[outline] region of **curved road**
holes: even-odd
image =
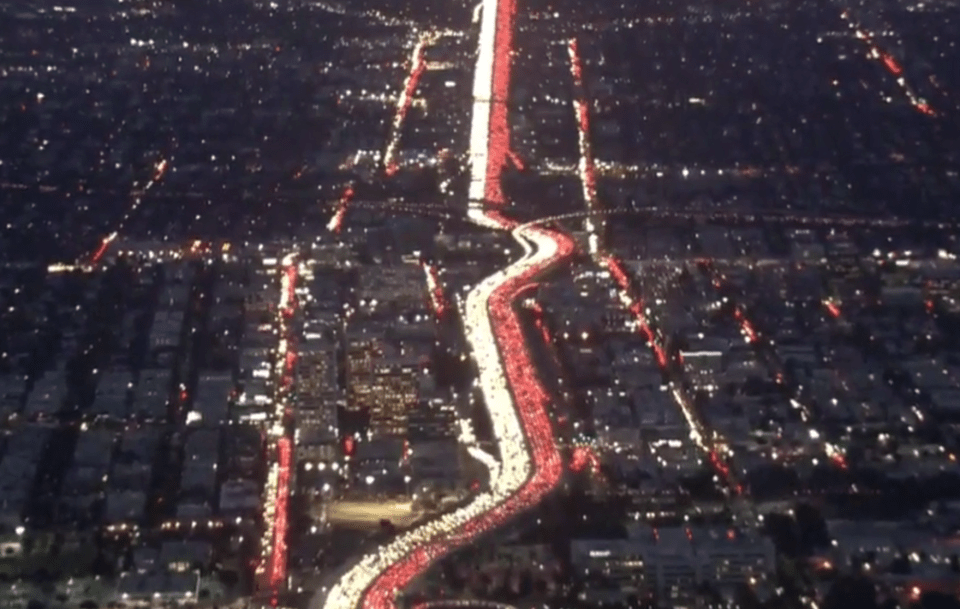
[[[527,285],[570,257],[576,249],[572,239],[561,233],[536,226],[519,226],[493,209],[504,202],[499,177],[510,148],[506,101],[509,89],[514,0],[484,0],[473,92],[474,101],[470,142],[471,175],[468,220],[493,230],[509,230],[524,249],[524,257],[476,285],[467,297],[464,315],[467,336],[478,370],[478,382],[488,408],[501,466],[491,470],[490,490],[477,495],[468,505],[404,533],[374,553],[368,554],[346,572],[325,596],[318,594],[310,606],[325,609],[394,609],[398,595],[438,559],[500,525],[524,509],[537,504],[560,480],[562,465],[547,412],[549,397],[539,379],[513,303]]]

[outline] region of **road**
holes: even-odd
[[[264,529],[261,541],[262,554],[255,574],[258,595],[275,599],[287,577],[287,544],[288,520],[293,444],[286,424],[290,393],[293,380],[293,367],[296,361],[296,345],[293,335],[291,320],[297,308],[296,285],[299,275],[299,263],[295,253],[288,253],[283,258],[279,268],[281,289],[276,314],[276,321],[279,340],[273,373],[274,387],[272,424],[268,431],[269,452],[267,480],[264,489],[263,520],[268,526]]]
[[[467,296],[464,313],[466,332],[478,373],[478,383],[490,415],[500,466],[492,469],[489,490],[477,494],[469,504],[404,533],[361,560],[341,576],[326,595],[322,589],[314,598],[311,607],[329,609],[393,609],[399,594],[441,557],[502,525],[524,509],[535,505],[560,482],[562,463],[546,408],[551,399],[538,378],[531,353],[526,345],[514,302],[528,284],[571,257],[575,250],[574,241],[564,234],[537,226],[521,226],[500,214],[496,207],[505,204],[499,177],[510,150],[506,100],[509,89],[514,0],[484,0],[474,78],[469,158],[471,166],[468,221],[498,231],[508,230],[524,249],[524,257],[480,282]]]

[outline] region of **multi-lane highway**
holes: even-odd
[[[395,607],[397,596],[439,558],[499,526],[524,509],[537,504],[560,481],[562,465],[547,412],[549,396],[540,381],[513,303],[528,284],[571,257],[575,248],[571,237],[533,224],[521,226],[501,215],[497,208],[504,203],[499,174],[510,153],[506,103],[509,86],[514,0],[484,0],[474,81],[470,147],[471,173],[468,220],[494,230],[509,230],[524,249],[524,257],[480,282],[469,292],[463,312],[466,330],[478,374],[478,383],[488,409],[500,463],[492,468],[489,488],[475,496],[469,504],[404,533],[361,560],[339,578],[328,593],[318,595],[313,606],[328,609],[386,609]]]

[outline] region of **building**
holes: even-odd
[[[15,529],[23,524],[33,487],[34,479],[50,433],[49,429],[29,426],[19,428],[16,435],[10,437],[6,443],[6,448],[0,461],[0,525],[10,529]]]
[[[639,525],[631,530],[627,538],[611,540],[574,540],[571,545],[571,560],[575,568],[587,574],[599,574],[616,584],[624,598],[632,594],[656,596],[661,602],[675,605],[690,601],[700,584],[707,584],[730,597],[736,583],[764,578],[774,564],[774,547],[768,539],[730,529],[698,527],[674,527],[654,528]]]
[[[348,410],[366,412],[369,416],[369,429],[372,437],[403,436],[407,433],[409,411],[418,405],[421,384],[429,374],[429,352],[422,348],[419,342],[389,340],[384,332],[377,332],[375,327],[365,325],[358,328],[348,329],[346,359],[347,398],[346,405]]]

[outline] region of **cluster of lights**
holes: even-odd
[[[620,261],[614,257],[609,255],[602,258],[601,261],[619,287],[619,298],[626,308],[633,314],[637,321],[639,330],[649,343],[661,368],[665,368],[668,362],[666,352],[660,344],[643,311],[643,302],[635,300],[631,294],[631,282]]]
[[[422,266],[424,271],[429,294],[432,306],[438,319],[443,318],[447,308],[446,300],[436,267],[429,263],[423,261]]]
[[[110,245],[117,237],[118,233],[114,231],[102,240],[100,244],[91,256],[90,261],[90,266],[96,266],[104,256]]]
[[[743,335],[748,343],[755,343],[759,336],[752,322],[746,315],[743,309],[739,304],[735,304],[734,313],[734,317],[740,326],[741,331]],[[721,281],[726,279],[726,276],[718,273],[713,269],[710,259],[697,259],[697,264],[703,268],[705,267],[714,272],[712,283],[714,287],[719,289],[721,286]]]
[[[458,600],[449,599],[443,600],[422,602],[412,606],[411,609],[516,609],[514,606],[499,602],[493,601],[476,599]]]
[[[596,254],[599,247],[598,229],[591,215],[599,209],[596,193],[596,180],[594,163],[589,138],[589,106],[583,94],[582,67],[576,39],[572,39],[568,45],[568,52],[570,60],[570,68],[574,83],[575,96],[573,102],[578,128],[578,138],[580,157],[578,164],[578,171],[582,185],[583,195],[589,213],[585,219],[585,226],[589,241],[589,245],[591,254]]]
[[[277,497],[279,485],[279,464],[275,461],[270,464],[263,492],[264,499],[263,516],[263,521],[266,525],[261,535],[260,547],[261,554],[256,571],[257,579],[269,585],[266,575],[268,567],[273,564],[272,555],[272,541],[274,529],[273,524],[276,520]]]
[[[277,488],[275,518],[273,522],[273,545],[269,573],[269,583],[272,589],[276,589],[285,579],[287,548],[286,540],[289,492],[289,482],[291,463],[291,442],[289,437],[283,436],[277,440],[278,465],[279,471]]]
[[[171,520],[161,523],[160,528],[162,530],[177,530],[188,527],[192,529],[199,527],[210,529],[219,529],[225,526],[224,520],[215,520],[199,521],[193,520],[188,523],[184,521]],[[108,530],[113,530],[113,527],[108,527]]]
[[[180,246],[171,245],[166,247],[159,247],[147,249],[124,249],[122,241],[117,252],[118,256],[137,257],[156,261],[179,260],[189,257],[197,257],[211,255],[213,251],[211,244],[195,240],[187,244]],[[99,262],[109,248],[119,237],[119,233],[115,232],[102,240],[100,245],[91,256],[88,264],[74,264],[54,263],[47,267],[47,273],[57,273],[81,271],[89,270]],[[228,259],[231,243],[222,243],[220,250],[220,254],[223,259]]]
[[[559,369],[561,366],[556,349],[553,348],[554,342],[554,338],[545,322],[544,311],[541,305],[534,301],[530,307],[529,307],[534,314],[534,323],[541,335],[549,351],[553,364]],[[561,417],[561,421],[565,420]]]
[[[327,229],[334,234],[339,234],[342,229],[348,207],[354,195],[354,190],[352,185],[348,185],[341,196],[336,210],[327,225]]]
[[[572,450],[571,469],[576,472],[580,472],[588,469],[595,476],[600,476],[600,459],[591,446],[577,446]]]
[[[535,315],[534,320],[534,324],[539,331],[545,343],[549,348],[553,343],[553,338],[544,320],[544,311],[540,304],[535,302],[530,308]]]
[[[412,52],[410,62],[410,72],[405,81],[404,87],[398,99],[396,111],[392,125],[389,139],[383,157],[384,168],[387,176],[393,176],[398,169],[395,157],[401,134],[404,120],[409,110],[412,98],[421,77],[426,68],[426,63],[423,56],[425,47],[433,42],[435,35],[428,32],[421,35]]]
[[[708,441],[708,435],[703,429],[689,401],[675,386],[671,393],[686,421],[690,430],[690,438],[706,455],[711,466],[717,474],[734,493],[740,494],[744,491],[742,485],[732,480],[729,466],[725,463],[715,445],[724,443],[722,441],[713,443]],[[668,362],[665,350],[660,345],[644,314],[642,302],[634,300],[631,294],[631,281],[618,258],[608,255],[601,259],[618,286],[621,301],[636,318],[641,334],[647,339],[661,368],[665,368]]]
[[[469,419],[461,419],[458,421],[460,429],[458,439],[461,444],[466,447],[467,452],[480,463],[485,466],[488,471],[488,479],[492,480],[497,478],[499,475],[500,464],[492,455],[481,448],[472,428],[472,425]]]
[[[348,11],[346,7],[340,4],[318,1],[311,4],[317,9],[337,15],[352,16],[357,16],[368,20],[372,20],[391,27],[411,27],[417,24],[401,19],[391,15],[387,15],[375,9],[369,9],[353,11]],[[271,8],[277,8],[278,4],[272,3]]]
[[[518,171],[524,171],[526,166],[520,157],[514,151],[510,150],[508,153],[508,158],[510,161]]]
[[[513,19],[515,11],[515,0],[498,0],[495,4],[496,15],[492,77],[490,88],[490,108],[487,161],[486,168],[485,198],[488,204],[501,205],[505,202],[500,177],[503,166],[510,150],[510,130],[507,118],[512,53]],[[485,11],[492,7],[485,5]]]
[[[460,220],[459,215],[456,219],[443,206],[426,203],[401,203],[390,201],[351,201],[351,207],[366,207],[374,209],[381,212],[386,211],[391,211],[404,214],[443,219],[453,219]]]
[[[839,447],[830,443],[825,443],[825,453],[829,460],[839,469],[846,470],[848,467],[845,456]]]
[[[168,162],[165,158],[156,165],[154,174],[151,181],[150,186],[152,183],[160,181],[165,174],[168,167]]]
[[[739,305],[735,310],[735,316],[749,342],[755,342],[758,336],[753,324]],[[831,463],[842,470],[847,468],[845,457],[829,444],[824,444],[824,450]],[[811,417],[808,408],[795,399],[791,399],[790,402],[792,407],[801,413],[802,419],[809,424]],[[824,306],[832,318],[838,318],[841,312],[837,304],[828,299],[823,301]],[[715,456],[715,452],[711,452],[711,462],[718,471],[726,480],[729,476],[729,470],[726,466],[720,467],[721,461]],[[810,432],[810,438],[815,440],[822,437],[819,431],[811,427]],[[720,287],[720,282],[718,278],[714,283],[715,286]],[[743,487],[737,484],[736,489],[739,493]],[[778,382],[782,384],[782,375],[778,375]],[[774,453],[774,458],[777,459],[777,453]]]
[[[478,48],[472,93],[473,99],[473,108],[469,146],[469,152],[471,167],[471,179],[468,192],[471,219],[482,223],[484,202],[486,187],[485,173],[488,162],[490,131],[490,116],[494,55],[498,0],[484,0],[477,6],[477,11],[483,11],[478,38]],[[499,229],[497,223],[483,223],[490,228]],[[476,20],[477,14],[476,10],[473,16]]]
[[[758,335],[750,319],[745,315],[741,306],[737,305],[734,312],[735,319],[740,323],[741,330],[749,343],[754,343],[758,340]]]
[[[505,203],[500,177],[505,162],[510,156],[510,142],[507,105],[509,93],[513,29],[513,17],[516,9],[515,0],[484,0],[478,46],[478,56],[474,77],[473,95],[474,101],[470,142],[470,155],[472,167],[469,197],[471,206],[470,219],[483,226],[496,230],[513,227],[513,222],[496,213],[486,213],[482,210],[486,205],[501,206]]]
[[[284,317],[289,318],[295,309],[296,303],[295,288],[299,270],[297,265],[294,261],[292,255],[288,255],[284,261],[284,269],[281,278],[281,297],[279,309]]]
[[[893,56],[877,48],[870,33],[860,29],[850,16],[848,11],[844,11],[841,16],[847,23],[850,29],[854,31],[857,38],[864,41],[870,49],[867,57],[880,60],[885,68],[895,77],[897,83],[917,111],[929,116],[935,116],[935,112],[923,98],[918,97],[907,83],[903,75],[903,69]]]
[[[264,490],[264,521],[267,525],[264,530],[261,542],[263,555],[257,570],[257,575],[269,588],[275,594],[286,577],[287,551],[288,507],[290,487],[290,473],[292,465],[292,443],[282,423],[286,416],[287,397],[292,380],[293,370],[297,360],[294,342],[288,338],[289,330],[287,320],[292,317],[296,307],[296,283],[299,276],[299,267],[294,253],[283,257],[280,276],[281,288],[277,312],[280,335],[277,352],[276,374],[279,379],[275,386],[273,425],[270,434],[275,440],[274,450],[276,458],[270,467]]]
[[[121,220],[117,229],[102,240],[100,244],[90,257],[89,266],[93,267],[97,266],[108,250],[110,246],[116,239],[129,219],[136,211],[142,203],[143,195],[152,188],[153,185],[161,180],[165,174],[168,167],[168,161],[164,159],[155,165],[153,177],[148,181],[143,190],[134,195],[133,202]]]
[[[729,466],[725,463],[716,450],[711,450],[708,455],[708,459],[711,465],[718,474],[726,481],[728,481],[730,476],[730,471]],[[737,489],[738,494],[742,492],[742,488],[738,486]]]
[[[714,447],[702,445],[703,449],[708,451],[708,461],[720,478],[738,495],[743,494],[743,485],[732,479],[730,468],[721,455],[722,452],[729,452],[732,456],[732,451],[718,451],[716,446],[725,444],[724,439],[714,432]],[[734,317],[740,326],[741,331],[748,343],[756,343],[759,336],[752,321],[748,318],[743,307],[737,304],[734,310]],[[693,414],[688,405],[686,400],[682,398],[679,392],[675,392],[675,398],[689,421],[693,421]],[[718,289],[721,285],[721,279],[726,279],[725,274],[719,277],[714,276],[713,285]],[[698,260],[698,264],[710,266],[710,260]]]
[[[824,306],[832,318],[837,319],[841,316],[841,311],[838,304],[829,299],[822,302]]]

